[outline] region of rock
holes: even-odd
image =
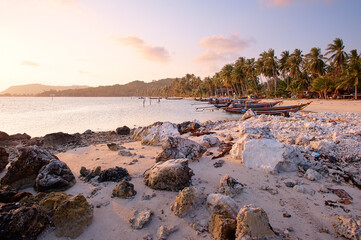
[[[229,141],[233,141],[234,139],[232,135],[230,134],[228,134],[225,138],[225,140]]]
[[[236,220],[231,218],[227,218],[221,215],[216,214],[212,214],[209,226],[209,231],[212,235],[215,240],[230,240],[235,239],[235,236],[237,224]]]
[[[361,221],[353,218],[346,218],[341,216],[337,216],[335,223],[333,225],[334,228],[337,233],[342,236],[348,239],[358,240],[361,239]]]
[[[10,139],[8,134],[4,132],[0,131],[0,141],[5,141]]]
[[[268,116],[264,114],[262,114],[258,116],[257,120],[260,122],[264,122],[268,121]]]
[[[130,182],[131,178],[128,172],[125,168],[122,168],[117,166],[114,168],[110,168],[106,170],[101,171],[101,172],[98,179],[99,182],[109,181],[118,182],[122,180],[126,180]]]
[[[80,175],[81,177],[85,177],[90,174],[90,170],[86,169],[83,165],[80,170]]]
[[[87,169],[83,166],[82,166],[80,170],[80,179],[84,180],[86,182],[90,181],[92,179],[97,176],[99,176],[101,172],[101,168],[100,166],[94,167],[91,171]]]
[[[9,155],[6,151],[5,148],[1,147],[0,148],[0,172],[2,172],[5,168],[8,163],[9,163],[8,159]]]
[[[128,221],[131,223],[131,227],[135,229],[142,229],[147,223],[151,221],[151,216],[152,218],[153,213],[151,210],[146,208],[147,209],[145,209],[141,211],[136,211],[133,213],[133,217]]]
[[[11,135],[9,136],[9,140],[15,141],[20,140],[30,140],[31,138],[32,137],[25,133],[22,134],[18,133],[17,134]]]
[[[252,109],[248,109],[244,114],[240,120],[241,121],[243,121],[256,116],[257,115]]]
[[[134,189],[134,185],[125,180],[123,180],[118,183],[117,184],[114,188],[112,192],[112,197],[127,198],[131,198],[136,195],[137,192]]]
[[[300,185],[296,185],[293,187],[293,191],[294,190],[301,193],[305,193],[306,191],[304,187],[305,186]]]
[[[195,120],[196,121],[190,122],[192,121],[186,121],[182,123],[178,124],[177,125],[178,130],[182,135],[182,133],[186,133],[200,128],[202,127],[202,124],[199,122]]]
[[[35,240],[40,233],[46,228],[49,223],[49,218],[44,210],[38,205],[30,205],[14,203],[0,205],[0,239],[6,240],[14,239]]]
[[[212,165],[216,168],[218,168],[223,166],[224,162],[224,160],[219,160],[217,161]]]
[[[300,135],[302,136],[297,137],[295,141],[295,144],[304,146],[308,146],[310,143],[309,139],[304,136]]]
[[[76,136],[61,132],[57,132],[59,133],[54,133],[48,134],[44,136],[44,145],[49,146],[55,147],[63,145],[72,144],[79,144],[80,142],[80,138]]]
[[[109,150],[114,151],[116,151],[120,149],[120,146],[118,144],[114,143],[109,143],[108,145],[107,143],[107,148],[108,146]]]
[[[12,198],[17,194],[17,191],[9,186],[2,186],[0,190],[0,203],[8,203],[12,202]]]
[[[229,218],[236,219],[239,208],[237,203],[230,197],[222,194],[209,194],[206,202],[207,208],[211,214],[216,214],[221,215],[227,218]]]
[[[124,127],[119,127],[116,129],[116,133],[119,135],[129,135],[130,133],[130,128],[126,126],[122,126]]]
[[[316,181],[321,179],[322,177],[322,175],[316,171],[310,168],[310,169],[307,170],[304,176],[307,179],[311,181]]]
[[[137,141],[141,141],[142,144],[147,145],[161,145],[166,138],[170,136],[171,136],[175,137],[180,136],[177,125],[174,124],[169,122],[158,122],[146,127],[136,129],[133,135],[132,140]]]
[[[186,187],[178,194],[174,203],[171,207],[171,209],[175,215],[179,217],[183,217],[187,215],[187,214],[195,209],[201,204],[205,201],[205,197],[202,191],[194,187]]]
[[[83,132],[85,133],[82,134],[86,135],[90,135],[94,133],[92,130],[89,129]]]
[[[145,171],[143,178],[143,182],[152,189],[173,191],[177,191],[181,190],[186,187],[190,186],[191,182],[191,178],[193,174],[192,170],[188,166],[188,159],[175,159],[173,160],[169,160],[165,162],[160,162],[154,165],[149,169]]]
[[[68,166],[63,162],[59,160],[52,160],[49,164],[42,167],[35,181],[35,189],[38,191],[43,192],[64,191],[68,189],[73,186],[76,182],[75,177]]]
[[[55,228],[55,232],[57,237],[65,237],[76,238],[81,235],[86,226],[87,226],[91,223],[93,216],[93,210],[91,206],[87,201],[83,195],[79,194],[71,198],[62,201],[59,205],[55,210],[52,220],[54,224]]]
[[[201,157],[204,152],[206,152],[206,148],[195,142],[191,140],[182,138],[180,137],[168,137],[165,141],[162,146],[163,152],[160,153],[156,158],[156,162],[169,160],[170,159],[175,159],[186,158],[192,160],[196,160],[200,157]]]
[[[153,238],[151,234],[148,233],[143,235],[143,240],[153,240]]]
[[[158,239],[161,240],[166,240],[170,234],[171,234],[177,231],[178,229],[178,227],[177,226],[173,226],[169,228],[163,225],[159,228],[157,235],[158,235]]]
[[[242,126],[240,130],[241,134],[240,139],[232,146],[231,153],[234,159],[239,160],[249,168],[260,169],[273,173],[294,171],[298,170],[298,165],[305,161],[303,155],[300,150],[291,146],[278,142],[271,133],[268,127],[258,128],[249,128]]]
[[[202,139],[202,141],[201,145],[207,148],[219,146],[220,144],[220,140],[216,137],[209,135],[204,135]]]
[[[257,208],[253,205],[247,205],[242,208],[239,212],[237,216],[237,223],[236,238],[237,240],[246,239],[278,239],[269,223],[268,217],[265,211],[261,208]]]
[[[118,155],[129,157],[134,155],[129,151],[126,151],[122,150],[124,151],[119,151]]]
[[[2,185],[9,185],[14,188],[18,189],[27,187],[34,186],[36,178],[41,168],[49,163],[54,160],[58,160],[58,158],[46,150],[42,149],[37,146],[29,146],[27,147],[21,147],[18,149],[20,153],[19,158],[13,161],[8,168],[8,170],[4,177],[0,181]]]
[[[328,155],[328,154],[333,151],[330,151],[336,148],[336,146],[333,140],[331,141],[327,139],[322,139],[324,140],[315,141],[311,141],[309,145],[310,148],[313,149],[319,153],[322,154]]]
[[[218,192],[227,196],[233,197],[239,194],[243,190],[244,186],[244,185],[238,182],[227,174],[223,176],[220,181],[220,185],[218,189]]]

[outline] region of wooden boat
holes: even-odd
[[[262,114],[279,115],[287,115],[291,112],[295,112],[299,111],[303,109],[307,106],[312,102],[308,102],[304,104],[286,106],[272,107],[251,108],[245,108],[247,107],[241,108],[234,108],[226,107],[228,108],[223,108],[226,112],[243,114],[248,110],[250,109],[258,114]]]
[[[283,101],[276,101],[274,102],[253,102],[235,103],[231,104],[231,107],[236,108],[259,108],[268,107],[272,107],[282,102]]]
[[[168,97],[165,99],[170,100],[181,100],[184,98],[180,97]]]

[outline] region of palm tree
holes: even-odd
[[[247,94],[246,78],[246,74],[244,70],[245,62],[246,61],[244,57],[240,57],[235,63],[232,72],[232,76],[235,87],[238,92],[238,95],[242,95]],[[240,90],[239,88],[238,86],[240,86]]]
[[[266,55],[266,58],[265,65],[269,70],[272,74],[274,81],[274,90],[275,94],[277,90],[277,76],[275,76],[279,73],[277,72],[278,66],[277,58],[275,55],[274,49],[269,49]]]
[[[328,48],[325,50],[327,50],[326,55],[332,55],[329,57],[329,61],[334,64],[334,65],[336,69],[336,73],[339,73],[339,70],[343,71],[343,67],[346,62],[347,57],[347,53],[344,50],[344,45],[342,39],[338,38],[336,38],[333,42],[333,44],[328,44]]]
[[[287,62],[290,57],[290,54],[288,50],[287,51],[283,51],[281,54],[281,59],[279,61],[279,66],[281,73],[282,78],[286,81],[287,87],[288,89],[289,83],[288,78],[289,68]]]
[[[342,77],[340,82],[337,88],[346,88],[352,85],[355,89],[355,98],[357,101],[357,92],[358,86],[361,82],[360,83],[361,75],[361,58],[360,54],[358,54],[356,49],[353,50],[352,49],[348,57],[348,64],[346,70],[346,74]]]
[[[321,53],[321,49],[315,47],[311,49],[309,53],[305,55],[305,68],[308,73],[314,78],[319,77],[325,74],[325,70],[326,64],[325,65],[324,59],[325,59]]]
[[[334,81],[333,81],[329,78],[326,76],[320,76],[322,77],[317,77],[317,78],[313,80],[312,85],[312,89],[317,92],[322,96],[322,92],[325,99],[327,98],[327,92],[331,90],[333,87],[333,85]]]

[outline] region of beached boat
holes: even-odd
[[[180,97],[168,97],[165,99],[170,100],[181,100],[184,98]]]
[[[272,107],[280,103],[282,103],[282,101],[266,102],[261,102],[255,101],[257,102],[250,102],[234,103],[230,104],[230,107],[235,108],[257,108]]]
[[[222,108],[227,112],[244,114],[247,110],[251,109],[253,111],[258,114],[262,114],[279,115],[287,115],[291,112],[295,112],[299,111],[303,109],[311,103],[312,102],[308,102],[304,104],[286,106],[270,107],[250,108],[245,108],[247,107],[241,108],[229,108],[231,107]]]

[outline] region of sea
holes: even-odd
[[[33,137],[38,137],[43,136],[49,133],[59,132],[63,132],[71,134],[76,133],[82,133],[89,129],[93,131],[105,131],[114,130],[118,127],[125,126],[132,127],[146,126],[158,121],[168,121],[174,123],[197,120],[201,122],[209,120],[213,121],[239,119],[240,115],[227,113],[222,110],[210,108],[209,104],[186,99],[179,100],[153,99],[140,99],[136,97],[50,97],[0,97],[0,130],[9,134],[26,133]]]

